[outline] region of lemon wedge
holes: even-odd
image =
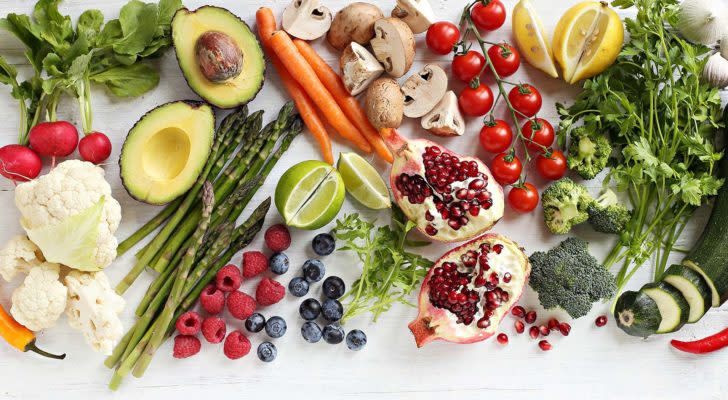
[[[513,9],[512,16],[512,26],[515,40],[522,57],[531,65],[552,77],[557,78],[558,74],[553,58],[551,46],[549,44],[540,18],[529,0],[520,0]]]
[[[624,37],[624,26],[618,15],[606,2],[589,1],[577,4],[566,12],[559,21],[555,30],[553,40],[553,51],[554,57],[561,67],[564,80],[572,84],[580,80],[592,77],[602,72],[614,63],[622,48]]]

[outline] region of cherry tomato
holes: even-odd
[[[554,134],[554,130],[551,124],[543,118],[536,118],[536,126],[534,126],[534,120],[527,121],[522,128],[522,133],[525,138],[530,139],[530,141],[527,140],[527,148],[532,151],[542,152],[543,148],[540,146],[549,147],[553,144],[555,135]]]
[[[470,50],[465,54],[455,56],[452,63],[452,69],[453,75],[462,81],[467,83],[479,75],[485,63],[485,59],[483,55],[478,52]]]
[[[498,119],[492,122],[488,121],[481,130],[479,135],[482,148],[487,151],[493,153],[505,152],[512,143],[513,135],[511,128],[505,121]]]
[[[483,2],[478,2],[471,10],[471,17],[476,26],[480,29],[483,30],[493,31],[501,27],[505,21],[506,17],[506,11],[504,6],[500,0],[486,0]]]
[[[540,109],[542,105],[542,98],[538,90],[530,84],[523,84],[512,88],[508,96],[510,102],[516,110],[528,117],[533,117]]]
[[[491,46],[488,50],[488,54],[498,75],[502,78],[512,75],[517,71],[520,66],[520,56],[517,50],[508,44],[505,43]]]
[[[459,104],[464,113],[471,116],[483,116],[489,111],[493,105],[494,100],[492,92],[488,86],[484,84],[480,84],[477,88],[467,87],[459,94]]]
[[[513,187],[508,194],[508,201],[512,208],[520,212],[526,213],[532,211],[537,207],[539,200],[539,195],[537,189],[531,183],[524,183],[522,187]]]
[[[460,32],[458,28],[455,24],[444,21],[434,23],[434,24],[429,27],[426,36],[426,43],[429,49],[438,54],[445,55],[450,53],[459,40]]]
[[[501,153],[496,155],[491,164],[491,171],[495,179],[502,185],[507,185],[515,183],[520,177],[522,170],[522,164],[518,157],[514,155],[511,161],[508,161],[509,154],[505,153]]]
[[[563,153],[558,150],[551,151],[550,157],[547,157],[546,154],[541,154],[537,157],[536,164],[537,170],[540,176],[546,179],[555,180],[562,178],[565,174],[567,170],[567,160]]]

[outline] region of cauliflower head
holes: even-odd
[[[14,291],[12,297],[12,306],[10,312],[16,321],[34,332],[53,327],[66,307],[67,288],[59,281],[60,265],[44,262],[38,266],[31,268],[23,284]]]
[[[82,332],[87,342],[94,350],[107,355],[111,354],[114,347],[119,341],[123,334],[123,327],[118,315],[123,311],[126,302],[113,291],[106,276],[103,272],[88,273],[77,271],[72,271],[64,278],[68,289],[68,299],[66,311],[70,326]]]
[[[111,187],[105,179],[103,169],[90,163],[77,160],[69,160],[58,165],[49,173],[35,180],[21,184],[15,189],[15,203],[21,214],[21,224],[28,234],[29,238],[38,246],[46,259],[76,269],[91,271],[101,270],[112,263],[116,256],[117,240],[114,236],[121,219],[121,206],[112,196]],[[83,258],[82,253],[89,255]]]
[[[26,274],[34,267],[40,266],[43,260],[40,251],[36,245],[25,236],[19,235],[10,240],[0,251],[0,274],[8,283],[18,274]]]

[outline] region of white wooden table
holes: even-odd
[[[279,358],[269,365],[256,360],[255,347],[266,338],[263,333],[252,335],[253,349],[248,357],[234,362],[224,358],[221,345],[204,344],[199,356],[183,361],[173,360],[169,341],[160,351],[143,379],[128,378],[118,393],[112,394],[106,387],[111,374],[103,365],[104,356],[92,352],[78,332],[68,328],[64,316],[57,326],[39,335],[38,343],[45,349],[68,352],[68,358],[60,363],[17,351],[0,343],[0,398],[16,399],[56,398],[71,399],[92,398],[159,399],[189,398],[324,399],[408,399],[493,398],[658,399],[675,398],[728,399],[728,355],[726,351],[700,357],[681,354],[668,347],[669,336],[657,336],[644,340],[624,335],[611,320],[607,328],[594,328],[594,317],[607,312],[607,305],[597,304],[590,315],[572,323],[573,329],[568,339],[556,334],[549,337],[555,349],[544,354],[527,335],[515,336],[510,316],[501,328],[512,339],[506,348],[492,340],[466,347],[438,342],[417,350],[406,325],[417,314],[413,308],[396,307],[372,325],[366,317],[351,321],[347,328],[362,328],[370,340],[365,350],[354,354],[343,345],[308,344],[300,337],[299,300],[290,296],[264,312],[267,316],[282,315],[288,322],[288,334],[275,341]],[[129,198],[119,181],[117,161],[124,136],[137,119],[151,108],[168,101],[197,97],[186,85],[171,49],[158,63],[163,77],[158,88],[141,98],[125,102],[108,96],[97,87],[93,97],[95,128],[108,134],[115,148],[110,162],[105,168],[115,196],[123,206],[123,222],[116,236],[124,238],[158,210]],[[494,229],[518,241],[530,252],[550,248],[560,240],[545,231],[539,211],[529,215],[508,214]],[[554,102],[568,102],[578,90],[526,66],[511,80],[533,82],[545,96],[542,115],[557,124]],[[305,135],[297,140],[250,204],[256,204],[273,193],[278,176],[294,163],[320,156],[312,139]],[[228,8],[254,27],[254,10],[263,5],[272,7],[279,16],[287,1],[219,0],[185,0],[186,6],[192,9],[210,2]],[[0,243],[21,232],[13,202],[13,187],[5,180],[0,185]],[[0,145],[16,142],[18,110],[5,86],[0,89]],[[271,68],[268,80],[250,109],[265,109],[269,120],[287,98]],[[725,309],[711,311],[697,324],[687,326],[673,337],[692,340],[726,327],[728,314]],[[87,8],[100,8],[108,18],[116,17],[125,0],[65,0],[62,10],[76,17]],[[288,252],[293,267],[282,280],[286,285],[306,259],[313,256],[309,244],[314,232],[296,231],[292,248]],[[577,0],[533,0],[549,33],[562,13]],[[347,254],[335,254],[325,258],[328,272],[351,282],[360,271]],[[3,31],[0,35],[0,52],[23,71],[28,69],[18,42]],[[478,121],[472,120],[464,137],[441,141],[455,150],[467,153],[478,147]],[[152,276],[145,273],[126,295],[128,306],[122,317],[126,325],[133,321],[133,311]],[[438,17],[456,21],[464,1],[432,0]],[[601,258],[612,241],[585,228],[575,232],[592,241],[593,252]],[[0,5],[0,16],[12,12],[30,13],[33,2],[26,0],[3,0]],[[133,264],[133,255],[125,255],[106,270],[115,284]],[[447,65],[447,59],[436,57],[424,49],[424,37],[418,37],[417,65],[432,61]],[[64,99],[58,116],[80,124],[74,100]],[[348,199],[341,213],[355,212],[387,222],[387,214],[363,210]],[[520,303],[545,315],[564,317],[557,313],[545,313],[529,288]],[[0,286],[0,303],[8,310],[13,284]],[[488,36],[494,40],[512,40],[509,22],[499,31]],[[316,45],[332,64],[338,58],[322,41]],[[427,135],[410,122],[401,130],[411,136]],[[435,245],[424,251],[433,259],[446,250],[446,246]],[[647,266],[633,281],[634,287],[646,281],[650,272]],[[329,0],[324,2],[335,12],[348,2]],[[387,14],[394,1],[377,0]],[[273,209],[269,214],[267,225],[281,220]],[[351,151],[350,147],[337,141],[335,151]],[[686,244],[695,239],[694,229],[685,233]],[[259,237],[249,249],[261,249],[263,239]],[[230,324],[228,330],[242,328],[241,322]],[[505,0],[509,13],[516,0]],[[591,183],[595,192],[599,183]]]

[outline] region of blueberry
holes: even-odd
[[[312,246],[315,253],[320,256],[325,256],[331,254],[335,249],[335,240],[333,236],[327,233],[322,233],[315,236],[312,242]]]
[[[321,312],[321,305],[318,300],[312,298],[308,298],[302,302],[299,308],[299,313],[304,320],[311,321],[317,319]]]
[[[273,317],[269,318],[265,325],[265,330],[268,335],[272,338],[279,338],[283,336],[286,332],[287,327],[286,323],[284,319],[278,316]]]
[[[322,331],[318,324],[314,322],[309,321],[304,323],[301,328],[301,333],[303,337],[307,342],[311,343],[315,343],[320,341],[322,337]]]
[[[325,279],[323,283],[323,292],[325,296],[331,299],[337,299],[343,296],[347,287],[344,282],[340,277],[332,276]]]
[[[320,281],[324,277],[325,273],[325,268],[323,264],[320,260],[314,259],[310,259],[305,262],[303,266],[303,274],[306,280],[311,283]]]
[[[349,332],[346,336],[346,342],[347,346],[350,350],[357,351],[361,350],[365,346],[367,342],[367,338],[364,332],[360,330],[356,329]]]
[[[323,303],[321,307],[323,318],[331,322],[335,322],[341,319],[343,315],[343,307],[341,303],[337,300],[333,299],[326,299]]]
[[[337,344],[341,343],[344,339],[344,330],[339,325],[335,324],[331,324],[324,327],[322,334],[324,341],[330,344]]]
[[[266,323],[264,316],[259,313],[254,313],[245,321],[245,325],[246,329],[250,332],[260,332],[265,327]]]
[[[278,275],[283,275],[288,271],[289,267],[289,260],[286,254],[282,253],[274,253],[270,258],[269,263],[269,267],[272,272]]]
[[[305,279],[300,277],[296,277],[290,281],[289,286],[289,292],[294,296],[299,297],[303,297],[308,293],[309,289],[309,283]]]
[[[276,347],[273,343],[269,342],[263,342],[258,346],[257,353],[259,359],[264,362],[271,362],[275,359],[277,355],[277,351]]]

